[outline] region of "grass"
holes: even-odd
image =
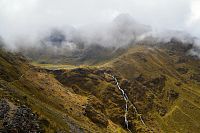
[[[145,91],[143,101],[134,101],[140,109],[139,112],[144,112],[145,116],[144,116],[148,126],[158,132],[171,133],[177,132],[184,133],[192,132],[193,133],[198,133],[200,130],[200,101],[200,84],[190,78],[192,74],[196,74],[200,73],[199,69],[200,63],[189,57],[189,62],[177,63],[178,59],[183,56],[178,53],[171,56],[164,49],[154,48],[149,49],[145,46],[136,46],[131,48],[124,54],[110,61],[107,60],[94,66],[80,65],[76,66],[67,64],[39,64],[33,61],[32,65],[39,68],[50,69],[50,70],[65,69],[67,75],[63,75],[63,79],[69,84],[62,84],[55,79],[54,75],[52,75],[27,69],[28,65],[24,63],[11,64],[4,56],[0,56],[0,64],[3,69],[3,73],[5,77],[1,76],[1,84],[7,84],[7,88],[9,88],[16,93],[12,93],[0,90],[0,96],[8,98],[17,104],[28,104],[34,111],[38,113],[41,119],[43,118],[49,121],[51,125],[45,126],[46,132],[54,132],[58,129],[69,131],[70,127],[69,123],[73,123],[78,127],[80,127],[87,131],[93,132],[97,131],[102,132],[126,132],[121,125],[115,123],[109,119],[109,123],[108,127],[104,129],[91,122],[90,119],[83,115],[83,105],[89,104],[88,103],[87,99],[89,95],[93,95],[103,101],[104,99],[103,95],[114,96],[108,100],[107,103],[103,103],[106,107],[106,112],[110,115],[119,115],[121,111],[117,103],[112,102],[116,100],[120,101],[119,97],[113,89],[114,87],[111,83],[104,80],[97,74],[91,73],[76,81],[73,78],[77,73],[70,71],[77,68],[83,68],[86,70],[111,69],[114,74],[120,76],[120,81],[127,79],[133,85],[125,91],[133,91],[134,92],[129,94],[135,94],[139,95],[141,91]],[[165,85],[159,93],[157,91],[154,87],[143,90],[142,87],[133,81],[141,74],[146,81],[139,83],[145,86],[145,82],[153,80],[160,77],[162,75],[166,77]],[[144,108],[148,102],[146,96],[150,95],[154,95],[153,102],[154,104],[152,108],[149,112],[145,112]],[[179,94],[178,98],[171,102],[168,101],[168,94],[169,90],[173,90]],[[71,87],[73,83],[86,93],[75,94]],[[158,112],[159,107],[166,107],[167,112],[164,116],[160,116]],[[177,73],[176,69],[181,67],[188,68],[188,72],[184,74]],[[8,83],[5,79],[7,75],[9,79],[16,81]],[[24,77],[18,81],[21,73],[25,73]],[[175,85],[177,82],[181,82],[180,86]],[[132,99],[136,95],[128,95]],[[18,98],[21,103],[15,102]],[[72,76],[72,82],[68,77]],[[65,120],[62,116],[68,116]],[[93,79],[97,79],[96,84]],[[136,128],[140,129],[140,125]],[[133,89],[136,87],[137,91]],[[159,106],[157,110],[156,106]]]
[[[200,116],[199,111],[200,103],[198,102],[200,98],[200,86],[196,82],[189,79],[193,73],[199,73],[199,69],[197,69],[199,63],[191,59],[190,61],[185,63],[179,64],[175,62],[183,55],[174,55],[171,58],[164,49],[158,49],[150,50],[145,47],[141,46],[136,46],[118,58],[106,63],[101,66],[79,66],[78,67],[84,68],[97,69],[103,67],[112,68],[115,72],[120,73],[123,77],[127,79],[132,80],[139,75],[142,74],[146,80],[149,80],[160,76],[161,75],[165,75],[167,80],[166,80],[163,92],[164,93],[163,98],[161,98],[155,94],[157,99],[153,99],[155,103],[160,104],[166,106],[168,109],[168,111],[164,118],[160,116],[156,113],[156,110],[153,110],[151,115],[155,117],[155,121],[160,124],[159,125],[163,131],[167,133],[180,132],[182,133],[190,131],[194,133],[198,133],[199,127],[198,123]],[[179,93],[179,98],[171,103],[166,100],[168,99],[167,92],[171,89]],[[107,86],[107,84],[102,82],[100,85],[93,88],[95,91],[100,92],[104,90]],[[189,69],[189,72],[185,74],[180,74],[175,69],[180,67],[185,67]],[[92,82],[87,82],[85,86],[92,86]],[[177,82],[181,82],[181,86],[176,85]],[[57,68],[63,68],[58,65],[53,67]],[[145,62],[141,57],[147,60]],[[76,68],[77,66],[68,68]],[[152,91],[149,93],[153,93]]]
[[[53,64],[39,64],[35,62],[30,63],[34,66],[43,68],[52,70],[63,69],[72,69],[77,67],[78,66],[71,65],[65,64],[67,65],[63,64],[55,64],[57,65]],[[78,67],[80,67],[79,65]]]
[[[106,65],[111,67],[115,70],[122,74],[124,78],[131,80],[135,80],[134,79],[141,74],[146,80],[155,78],[161,75],[165,75],[166,79],[165,84],[163,91],[164,94],[161,99],[158,95],[158,98],[154,99],[154,102],[161,103],[168,108],[168,112],[165,116],[167,117],[162,117],[157,114],[155,110],[151,114],[161,126],[163,131],[167,133],[179,132],[182,133],[188,132],[197,133],[199,132],[199,120],[200,116],[199,112],[200,112],[199,108],[200,106],[199,102],[200,96],[200,84],[190,79],[190,76],[195,73],[200,73],[198,67],[200,66],[200,62],[198,62],[189,57],[184,58],[189,58],[189,62],[180,63],[176,63],[179,58],[183,56],[183,55],[176,54],[172,57],[163,49],[156,48],[152,50],[147,49],[146,46],[136,46],[130,50],[125,54],[116,59],[111,62],[107,63]],[[167,92],[171,89],[179,93],[179,98],[170,104],[167,99],[168,99]],[[184,67],[190,70],[185,74],[180,74],[175,70],[180,67]],[[176,85],[177,81],[181,83],[181,87]],[[143,62],[143,58],[147,60]]]

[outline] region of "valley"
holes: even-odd
[[[149,1],[145,0],[77,0],[0,0],[0,133],[200,133],[200,15],[200,0],[153,0]]]
[[[16,131],[24,131],[23,126],[19,124],[17,125],[11,121],[18,120],[18,109],[19,110],[30,110],[27,114],[19,115],[19,118],[31,126],[30,131],[43,132],[75,132],[79,133],[84,132],[108,132],[112,133],[115,132],[124,133],[128,132],[147,133],[151,132],[158,133],[172,133],[176,132],[183,133],[189,132],[196,133],[200,130],[199,116],[200,118],[200,84],[198,78],[200,71],[200,63],[198,58],[185,54],[186,52],[182,50],[188,47],[166,47],[147,45],[136,45],[128,48],[127,52],[122,53],[115,58],[110,59],[105,62],[94,65],[74,65],[69,62],[68,64],[41,64],[34,62],[32,63],[26,60],[23,56],[7,52],[1,49],[0,60],[1,67],[0,70],[0,95],[1,99],[0,106],[0,115],[3,111],[4,116],[0,118],[1,132]],[[31,118],[31,114],[37,116]]]

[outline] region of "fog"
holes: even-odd
[[[44,38],[51,34],[52,29],[58,29],[66,35],[64,44],[73,49],[76,42],[79,41],[88,45],[94,44],[98,44],[106,46],[122,46],[142,38],[147,35],[152,34],[164,38],[169,38],[178,32],[182,38],[190,36],[198,38],[200,35],[200,27],[198,26],[200,23],[200,1],[196,0],[152,0],[150,1],[144,0],[86,0],[82,1],[78,0],[0,0],[0,35],[8,47],[13,49],[19,46],[18,45],[27,47],[40,45],[42,39],[48,42],[48,39]],[[199,41],[196,41],[196,47],[198,47]]]

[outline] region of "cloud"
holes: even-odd
[[[14,42],[20,38],[28,40],[33,40],[50,29],[55,27],[57,28],[64,29],[70,25],[80,28],[81,27],[87,27],[84,25],[96,25],[100,23],[98,27],[102,27],[101,31],[107,27],[100,25],[103,23],[110,23],[114,18],[120,14],[125,13],[130,14],[134,19],[140,23],[152,26],[153,31],[162,31],[167,29],[180,30],[186,31],[190,33],[195,36],[200,36],[200,29],[197,27],[200,23],[200,11],[198,6],[199,4],[198,0],[152,0],[150,1],[144,0],[86,0],[82,1],[78,0],[0,0],[0,36],[2,36],[6,42],[12,46],[14,46]],[[104,34],[99,32],[98,34]],[[106,38],[103,40],[109,40]]]

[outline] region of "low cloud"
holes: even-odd
[[[198,38],[200,34],[199,23],[200,25],[200,13],[198,0],[154,0],[150,1],[142,0],[126,0],[128,1],[120,0],[103,0],[99,1],[95,0],[86,0],[82,1],[76,0],[32,0],[0,0],[0,35],[3,39],[7,47],[11,49],[18,49],[22,48],[25,49],[30,47],[33,48],[50,47],[53,51],[62,53],[62,51],[68,49],[72,50],[78,47],[81,48],[83,44],[88,46],[91,45],[101,45],[105,47],[115,46],[114,47],[126,46],[130,44],[143,39],[148,36],[158,37],[161,40],[166,41],[175,36],[185,42],[189,41],[194,37]],[[53,45],[52,41],[47,39],[55,29],[62,33],[66,38],[60,42],[61,52],[58,46]],[[195,41],[195,47],[199,48],[199,41]]]

